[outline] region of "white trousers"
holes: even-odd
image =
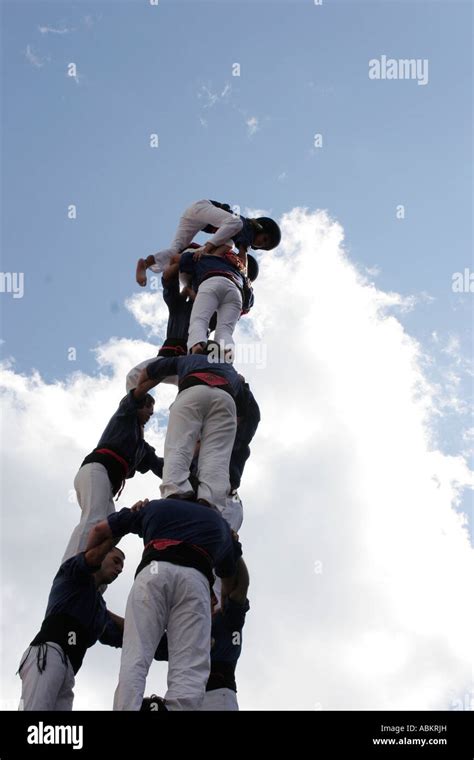
[[[20,673],[22,688],[20,708],[26,711],[68,711],[72,710],[74,695],[73,691],[75,680],[73,669],[69,659],[64,662],[65,657],[59,645],[53,642],[48,642],[47,644],[31,646],[24,653],[21,660],[22,665]],[[47,647],[46,666],[44,670],[40,671],[37,664],[37,655],[40,647]]]
[[[94,525],[102,520],[115,511],[112,488],[106,468],[101,463],[90,463],[81,467],[76,475],[74,482],[77,498],[82,512],[79,524],[74,528],[61,563],[80,552],[85,550],[90,532]]]
[[[114,698],[114,710],[140,710],[149,669],[156,649],[166,628],[168,641],[168,687],[165,697],[166,705],[169,710],[199,710],[203,699],[210,670],[210,645],[211,617],[209,583],[201,572],[193,568],[183,567],[166,562],[154,562],[143,569],[135,579],[127,601],[119,681]]]
[[[126,388],[127,394],[132,389],[137,387],[139,376],[142,370],[146,368],[150,363],[165,357],[160,357],[154,356],[153,358],[143,361],[137,365],[131,370],[128,373],[126,377]],[[171,384],[178,385],[178,378],[175,374],[174,376],[169,376],[160,382]]]
[[[243,522],[243,504],[237,492],[233,495],[227,495],[224,508],[220,510],[222,515],[231,527],[237,534]]]
[[[232,690],[227,688],[223,688],[210,691],[206,691],[204,699],[200,711],[238,711],[239,709],[236,693]]]
[[[242,294],[236,285],[229,279],[223,276],[212,276],[200,284],[191,312],[188,339],[188,349],[200,342],[207,342],[209,322],[213,314],[217,311],[217,321],[214,339],[226,348],[234,348],[233,333],[236,325],[240,317],[242,308]]]
[[[240,217],[213,206],[209,200],[200,200],[188,207],[180,218],[175,237],[170,247],[159,251],[155,255],[155,264],[150,268],[155,272],[160,272],[165,269],[173,255],[188,247],[197,233],[209,224],[219,229],[210,240],[216,246],[223,244],[232,245],[232,239],[242,228],[243,224]]]
[[[236,409],[234,400],[229,393],[221,389],[204,385],[196,385],[180,392],[171,406],[164,448],[164,462],[162,483],[160,489],[163,499],[175,494],[192,496],[193,492],[189,479],[189,472],[194,453],[196,442],[201,439],[197,472],[197,477],[200,483],[198,489],[198,498],[203,498],[223,511],[230,487],[229,476],[229,464],[235,437],[236,425]]]

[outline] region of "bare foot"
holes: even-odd
[[[141,258],[137,261],[136,274],[136,280],[139,285],[143,287],[147,285],[147,279],[146,274],[147,268],[145,259]]]

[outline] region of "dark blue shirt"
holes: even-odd
[[[130,469],[127,477],[132,477],[136,470],[142,473],[151,470],[161,478],[162,472],[163,460],[155,455],[155,449],[144,440],[141,426],[138,419],[137,412],[140,402],[136,400],[132,389],[121,402],[117,410],[108,423],[98,443],[96,449],[109,448],[126,460]]]
[[[197,292],[202,281],[210,276],[219,275],[228,277],[242,290],[244,286],[244,278],[232,264],[224,258],[218,256],[204,255],[196,262],[193,258],[195,251],[191,250],[183,253],[180,259],[180,271],[192,275],[192,289]]]
[[[166,335],[167,339],[177,339],[186,341],[188,337],[191,310],[193,306],[193,302],[180,294],[179,278],[177,276],[172,278],[166,283],[162,277],[163,298],[168,308],[169,315]]]
[[[52,587],[49,595],[45,618],[55,615],[69,615],[78,621],[87,634],[87,647],[93,646],[98,639],[102,643],[117,647],[122,646],[122,631],[109,615],[101,593],[97,589],[93,574],[100,568],[89,566],[84,558],[86,553],[82,552],[69,559],[61,565],[53,581]]]
[[[172,539],[203,548],[211,558],[216,574],[220,577],[228,577],[234,574],[236,569],[236,559],[233,539],[229,526],[222,516],[214,509],[192,502],[174,499],[151,500],[148,505],[135,513],[126,508],[108,516],[108,523],[115,539],[132,532],[142,537],[145,546],[151,541],[157,539]]]
[[[260,421],[260,412],[259,407],[247,383],[243,383],[239,409],[239,416],[236,433],[229,466],[230,483],[232,489],[239,489],[245,464],[250,455],[250,449],[249,445],[255,434]]]
[[[223,607],[213,616],[212,623],[211,637],[214,641],[211,650],[211,666],[213,662],[220,663],[222,662],[236,664],[240,656],[242,648],[242,631],[245,621],[246,614],[250,608],[248,600],[241,604],[229,598],[225,599]]]
[[[236,246],[242,245],[248,247],[253,245],[256,233],[256,229],[250,220],[243,216],[239,216],[243,223],[243,226],[239,233],[235,235],[233,239]]]
[[[147,366],[146,370],[150,379],[161,380],[170,375],[178,375],[179,384],[189,374],[197,372],[206,372],[216,374],[226,379],[229,385],[229,389],[236,400],[242,392],[242,380],[234,368],[231,363],[213,361],[212,355],[208,356],[203,354],[191,354],[183,357],[179,357],[161,358],[151,363]]]
[[[243,224],[242,229],[237,233],[236,233],[232,239],[237,246],[242,245],[248,247],[253,245],[256,232],[255,227],[249,219],[241,215],[238,215]],[[230,204],[218,202],[214,200],[210,200],[210,203],[217,207],[222,209],[235,216]],[[219,228],[209,225],[202,230],[210,233]]]

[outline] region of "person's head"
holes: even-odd
[[[252,282],[256,280],[258,276],[259,272],[259,266],[257,261],[255,257],[250,254],[247,254],[247,271],[248,277]]]
[[[139,422],[142,426],[146,425],[149,420],[154,412],[154,398],[150,394],[146,394],[145,398],[141,401],[139,405],[137,410],[137,414]]]
[[[279,225],[272,219],[268,217],[260,217],[253,220],[256,227],[256,232],[252,246],[253,249],[259,249],[270,250],[277,247],[281,240],[281,231]]]
[[[96,572],[97,585],[108,584],[112,583],[118,576],[122,572],[124,564],[125,556],[122,550],[117,547],[115,547],[108,552],[101,565],[100,570]]]

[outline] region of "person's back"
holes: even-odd
[[[156,456],[155,449],[144,440],[144,428],[153,414],[154,399],[151,395],[144,393],[138,397],[136,390],[132,390],[121,400],[117,409],[108,422],[96,446],[83,460],[74,480],[74,485],[81,512],[80,520],[73,531],[63,556],[63,562],[80,552],[85,550],[89,533],[93,526],[109,514],[115,511],[114,496],[122,491],[126,480],[132,478],[136,472],[146,473],[150,470],[158,477],[162,477],[163,459]]]
[[[180,272],[192,274],[192,289],[197,292],[201,283],[210,277],[218,274],[227,277],[240,288],[243,289],[244,285],[244,278],[233,263],[227,258],[223,256],[209,255],[204,255],[197,260],[194,260],[194,250],[184,251],[181,257],[180,264]]]
[[[171,542],[183,543],[204,550],[217,566],[226,555],[232,552],[232,536],[229,526],[217,510],[189,501],[169,498],[150,501],[146,508],[137,513],[129,514],[129,510],[124,509],[109,517],[108,521],[114,535],[122,534],[124,529],[141,537],[146,548],[151,542],[158,540],[163,542],[163,549],[173,545]]]
[[[150,501],[137,511],[125,509],[110,516],[99,526],[96,540],[100,541],[100,533],[115,540],[128,533],[134,533],[142,537],[145,548],[127,603],[123,646],[119,682],[114,699],[114,710],[139,710],[142,703],[147,674],[155,651],[161,640],[163,634],[167,629],[169,654],[168,689],[165,699],[168,710],[198,710],[203,700],[210,668],[211,592],[213,581],[212,567],[227,584],[233,578],[241,552],[240,544],[233,540],[229,526],[216,510],[194,503],[172,499]]]
[[[215,345],[215,353],[219,354],[219,345],[209,342],[209,354],[192,354],[182,357],[157,361],[148,365],[147,370],[149,379],[162,379],[168,375],[177,374],[178,378],[180,391],[189,386],[191,382],[189,378],[197,373],[207,373],[223,377],[227,382],[229,391],[235,398],[240,393],[242,382],[240,377],[230,362],[217,360],[212,349]],[[206,384],[215,385],[211,377]],[[206,378],[202,378],[205,383]]]

